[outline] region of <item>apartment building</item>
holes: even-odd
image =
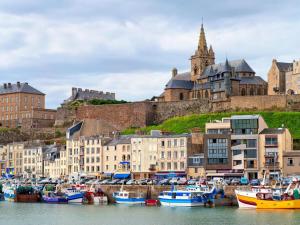
[[[243,171],[245,177],[249,179],[259,178],[259,133],[265,129],[267,125],[262,117],[258,115],[237,115],[231,117],[231,139],[232,161],[232,169],[234,170]]]
[[[22,176],[23,172],[23,157],[24,145],[26,145],[22,142],[18,142],[20,143],[11,143],[6,146],[7,153],[6,154],[7,156],[6,161],[7,159],[6,166],[6,174],[17,176]]]
[[[23,152],[23,164],[22,162],[23,170],[23,177],[30,178],[35,178],[42,177],[43,175],[43,147],[41,146],[25,146]]]
[[[152,132],[151,131],[151,135],[146,136],[137,136],[132,138],[131,141],[132,150],[131,153],[131,170],[134,178],[138,179],[143,178],[147,178],[154,177],[155,174],[158,170],[157,162],[158,158],[158,150],[159,140],[158,136],[161,136],[160,132],[156,134]]]
[[[131,136],[125,136],[117,136],[115,137],[110,141],[103,145],[103,157],[102,155],[103,161],[103,168],[102,172],[105,174],[109,175],[114,174],[114,178],[127,178],[130,176],[131,166]]]
[[[66,148],[65,146],[61,146],[51,145],[53,146],[48,146],[44,148],[44,154],[43,152],[44,157],[43,164],[43,176],[48,177],[54,178],[55,179],[60,178],[65,179],[68,175],[67,154]]]
[[[2,176],[5,175],[6,171],[7,154],[7,152],[6,145],[0,145],[0,172]]]
[[[266,172],[268,172],[270,176],[274,177],[278,177],[283,174],[284,160],[283,156],[287,154],[292,151],[292,138],[290,133],[287,128],[266,128],[260,132],[259,137],[259,153],[260,177]]]
[[[156,176],[160,177],[164,177],[168,174],[172,173],[173,176],[186,176],[187,172],[187,161],[188,157],[194,153],[192,151],[191,134],[179,134],[177,135],[162,135],[158,140],[158,158],[157,162],[159,172],[156,173]]]
[[[223,118],[222,121],[217,121],[206,123],[205,129],[204,142],[204,154],[205,162],[204,162],[206,173],[206,177],[223,176],[234,176],[232,169],[232,164],[231,141],[231,134],[230,129],[231,127],[230,118]]]
[[[299,150],[295,150],[294,151],[284,152],[283,154],[282,167],[283,173],[282,171],[284,177],[291,176],[300,176],[300,152]]]

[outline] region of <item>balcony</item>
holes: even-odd
[[[278,168],[279,168],[279,162],[274,162],[276,163],[272,162],[264,162],[264,166],[268,168],[275,168],[273,167]]]
[[[239,144],[237,145],[231,146],[231,149],[234,150],[246,149],[247,148],[246,144]]]

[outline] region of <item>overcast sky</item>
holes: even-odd
[[[27,82],[47,94],[46,100],[48,108],[55,108],[66,98],[71,94],[72,86],[112,92],[116,93],[117,98],[131,101],[142,100],[161,94],[165,84],[171,76],[171,69],[176,66],[180,72],[188,71],[190,67],[189,58],[196,49],[202,17],[204,18],[204,25],[208,44],[212,44],[215,51],[217,63],[225,60],[226,56],[231,60],[244,58],[257,73],[265,79],[273,57],[283,61],[290,61],[300,58],[300,9],[298,1],[254,0],[249,1],[233,0],[212,1],[164,0],[48,0],[0,0],[0,64],[1,82]]]

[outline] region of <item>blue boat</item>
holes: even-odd
[[[143,194],[142,193],[138,193],[134,192],[124,191],[122,187],[121,186],[121,190],[118,192],[113,193],[113,198],[115,199],[116,203],[123,204],[145,204],[145,200],[146,200]]]
[[[67,204],[68,202],[68,200],[66,196],[65,195],[61,196],[59,196],[52,192],[49,192],[47,197],[45,194],[42,198],[45,203],[60,204]]]
[[[170,191],[164,191],[159,195],[159,199],[162,206],[177,207],[191,207],[202,206],[207,203],[213,200],[215,196],[216,192],[216,188],[214,187],[210,189],[211,188],[206,188],[198,186],[191,186],[183,190],[176,190],[173,186]]]

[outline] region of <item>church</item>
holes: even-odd
[[[172,71],[172,77],[165,86],[164,92],[156,99],[159,101],[176,101],[202,99],[206,99],[214,101],[225,100],[232,96],[244,96],[267,95],[268,85],[260,76],[256,76],[254,71],[244,59],[230,61],[227,59],[224,63],[215,64],[215,54],[211,45],[208,49],[206,41],[205,32],[202,24],[199,38],[198,47],[195,52],[191,57],[191,70],[184,73],[179,73],[175,67]]]

